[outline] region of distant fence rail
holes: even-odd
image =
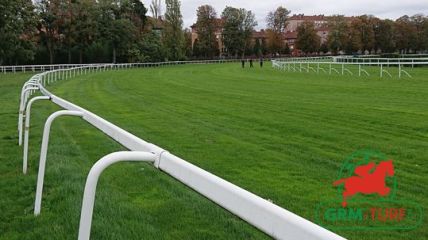
[[[410,78],[412,77],[408,70],[409,68],[413,68],[416,66],[428,66],[428,58],[358,58],[346,56],[341,56],[337,57],[317,58],[301,59],[303,60],[295,59],[278,59],[272,60],[272,68],[283,71],[308,73],[312,72],[318,74],[332,74],[347,75],[370,76],[370,74],[367,70],[367,67],[378,67],[378,73],[381,78],[386,76],[393,77],[393,74],[387,69],[391,67],[396,67],[398,70],[398,78],[405,76]],[[349,68],[353,66],[358,68],[357,70]]]
[[[427,64],[428,60],[428,58],[424,57],[418,58],[409,58],[411,57],[403,58],[366,58],[358,57],[343,56],[339,57],[333,57],[333,61],[335,62],[356,63],[366,63],[375,64],[384,63],[389,64],[387,63],[396,64],[406,64],[410,63],[411,64],[415,64],[420,63]]]
[[[36,215],[40,214],[41,208],[43,187],[49,138],[52,122],[59,117],[66,115],[78,117],[87,122],[129,150],[130,151],[112,153],[102,158],[91,168],[86,182],[82,204],[78,240],[86,240],[90,239],[90,234],[97,182],[104,169],[118,162],[129,161],[139,161],[150,162],[157,168],[186,185],[275,239],[336,240],[343,240],[344,238],[266,200],[216,176],[186,161],[151,143],[145,141],[85,109],[55,95],[46,89],[47,86],[60,80],[65,80],[81,75],[117,69],[138,67],[161,66],[171,65],[175,63],[166,63],[140,64],[99,64],[51,70],[33,76],[26,82],[22,88],[18,122],[19,145],[24,135],[24,148],[23,171],[27,171],[31,106],[34,101],[50,101],[64,109],[51,115],[46,122],[43,134],[42,147],[40,157],[34,213]],[[40,92],[44,97],[30,98],[35,92]],[[206,61],[192,61],[191,64],[200,64],[212,63]],[[187,62],[177,62],[174,64],[184,64]],[[105,231],[109,231],[107,225]]]
[[[0,66],[0,73],[4,73],[29,72],[44,72],[48,71],[59,70],[84,67],[85,68],[102,66],[104,68],[108,66],[112,66],[116,69],[123,68],[138,68],[159,67],[176,65],[191,64],[213,64],[222,63],[239,62],[243,59],[225,59],[223,60],[204,60],[182,61],[170,61],[166,62],[144,63],[125,63],[113,64],[105,63],[83,64],[68,64],[46,65],[31,65],[9,66]],[[270,61],[272,58],[264,58],[265,61]],[[248,60],[245,57],[244,60]]]

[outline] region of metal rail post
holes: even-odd
[[[99,160],[91,169],[88,175],[85,186],[82,204],[81,215],[79,227],[79,231],[78,240],[90,240],[90,235],[92,220],[94,205],[97,184],[100,176],[103,171],[110,166],[116,163],[121,162],[129,161],[138,162],[155,162],[157,157],[155,154],[147,152],[117,152],[108,155]]]
[[[21,94],[21,101],[19,110],[18,125],[18,132],[19,136],[18,143],[20,147],[22,144],[22,132],[24,115],[24,111],[26,103],[26,97],[25,97],[28,92],[32,90],[36,90],[39,89],[34,87],[30,87],[24,89]]]
[[[57,117],[62,116],[76,116],[83,117],[83,112],[66,110],[62,110],[54,113],[48,118],[46,122],[44,127],[42,143],[40,157],[39,167],[36,192],[35,203],[34,213],[36,216],[40,214],[41,209],[41,205],[43,186],[45,172],[46,162],[47,153],[51,127],[52,123]]]
[[[27,105],[25,117],[25,127],[24,140],[23,159],[23,173],[25,174],[27,173],[28,159],[28,150],[29,140],[30,120],[31,108],[33,103],[40,100],[50,100],[50,97],[46,96],[38,96],[40,97],[35,97],[30,100]]]

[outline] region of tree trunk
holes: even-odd
[[[49,50],[49,54],[50,64],[53,64],[54,62],[53,50],[51,48],[47,49]]]
[[[81,48],[79,51],[79,63],[82,64],[83,64],[83,52]]]
[[[68,52],[68,64],[71,64],[72,60],[71,50],[69,47]]]
[[[113,47],[113,62],[115,65],[116,61],[116,47]]]

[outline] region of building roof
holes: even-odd
[[[148,22],[150,27],[153,29],[163,29],[164,27],[164,22],[162,18],[160,16],[158,19],[148,16],[147,17],[147,22]]]
[[[288,20],[307,21],[327,21],[333,16],[317,15],[313,15],[295,14],[288,19]],[[344,18],[348,21],[351,21],[355,19],[356,18],[352,16],[350,17],[345,16]]]
[[[323,15],[317,15],[307,16],[303,14],[300,14],[296,15],[296,14],[289,18],[289,20],[293,20],[310,21],[327,21],[327,17],[326,17]]]
[[[297,31],[289,31],[284,34],[284,39],[288,40],[291,39],[297,39],[297,35],[298,35]]]
[[[220,18],[216,18],[218,19],[215,19],[216,27],[220,29],[221,28],[222,28],[224,23],[224,19]],[[195,23],[189,27],[191,27],[191,29],[195,29],[196,27],[196,23]]]
[[[254,38],[258,39],[263,38],[267,38],[267,35],[265,30],[263,29],[260,31],[253,31],[252,36]]]

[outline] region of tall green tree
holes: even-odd
[[[336,54],[340,51],[345,50],[347,39],[348,41],[347,31],[348,25],[344,16],[340,15],[336,15],[331,17],[330,17],[328,21],[328,25],[330,29],[330,32],[328,36],[327,43],[330,50],[335,54]]]
[[[256,20],[255,15],[252,11],[249,11],[245,9],[240,9],[241,13],[243,17],[243,21],[241,27],[242,34],[244,42],[243,50],[249,49],[250,45],[251,45],[252,37],[254,30],[254,29],[258,24]]]
[[[364,53],[364,51],[369,51],[369,52],[374,49],[375,45],[375,41],[374,24],[375,18],[372,16],[364,15],[357,18],[359,18],[360,19],[361,23],[360,40],[361,38],[361,49]]]
[[[269,42],[270,48],[273,53],[279,53],[283,52],[285,46],[284,45],[283,36],[286,30],[287,25],[287,21],[289,17],[290,11],[284,7],[280,6],[274,11],[269,12],[269,13],[266,19],[269,32],[268,31]]]
[[[379,20],[376,25],[374,30],[375,34],[375,50],[379,50],[383,53],[391,53],[395,51],[396,46],[396,42],[394,32],[394,22],[390,20],[386,19],[387,20]]]
[[[4,63],[15,64],[22,62],[24,63],[30,61],[34,58],[34,54],[35,48],[33,39],[35,32],[36,16],[34,13],[34,7],[31,0],[16,0],[14,1],[0,1],[0,65]]]
[[[289,14],[292,13],[287,9],[281,6],[274,11],[269,12],[267,17],[266,19],[268,27],[272,30],[279,33],[284,33],[286,29],[287,25],[287,22],[289,18]]]
[[[296,46],[297,48],[305,53],[311,53],[318,52],[318,51],[320,47],[320,38],[317,34],[317,32],[313,23],[311,22],[303,22],[297,29],[298,37],[297,35]]]
[[[84,52],[88,50],[92,44],[96,41],[100,34],[98,21],[99,11],[95,1],[91,0],[82,0],[76,2],[74,8],[76,16],[75,20],[76,28],[75,27],[76,35],[76,41],[75,46],[78,50],[79,56],[79,62],[81,65],[84,61]]]
[[[215,10],[212,6],[208,5],[203,5],[197,8],[197,14],[196,31],[197,29],[200,50],[204,53],[205,57],[214,57],[217,52],[218,52],[216,35],[215,32],[222,26],[218,26],[217,18],[217,14]]]
[[[345,31],[346,35],[346,40],[345,45],[343,49],[348,54],[352,54],[361,50],[362,50],[362,39],[361,37],[362,23],[361,19],[357,18],[354,18],[351,23],[349,23],[348,27]]]
[[[409,16],[405,15],[396,20],[394,30],[395,28],[395,34],[396,46],[398,50],[402,53],[407,53],[413,50],[415,50],[416,46],[417,33],[416,29],[411,22],[411,20]]]
[[[167,50],[167,56],[168,60],[182,60],[185,58],[184,47],[184,42],[183,23],[181,11],[181,4],[179,0],[166,0],[165,3],[166,3],[165,22],[165,27],[163,35],[163,39],[164,45]]]
[[[60,28],[62,28],[64,23],[61,14],[60,16],[61,0],[41,0],[37,5],[37,9],[38,15],[40,19],[39,21],[38,28],[39,36],[41,44],[45,46],[48,52],[49,56],[49,60],[50,64],[54,63],[55,52],[60,45]]]
[[[162,40],[158,33],[154,32],[155,31],[151,31],[144,34],[143,37],[142,41],[140,41],[140,48],[141,54],[142,54],[147,57],[143,60],[150,62],[155,62],[164,61],[166,53],[166,51],[164,47],[163,48]]]
[[[255,16],[252,12],[242,8],[240,9],[235,8],[231,7],[226,7],[222,14],[222,18],[224,22],[223,27],[223,41],[226,49],[229,55],[236,56],[240,54],[244,55],[247,48],[250,44],[252,34],[257,23],[255,19]]]
[[[426,29],[427,19],[424,15],[420,14],[416,14],[410,18],[411,24],[412,24],[415,31],[415,38],[414,45],[413,49],[417,51],[422,51],[428,49],[428,39],[426,35]]]
[[[130,19],[130,13],[129,2],[124,2],[117,0],[103,0],[99,1],[100,9],[100,13],[98,19],[99,24],[100,39],[106,43],[111,47],[112,53],[112,62],[115,63],[117,62],[117,58],[126,59],[129,50],[133,45],[136,41],[137,37],[138,29],[135,25]]]
[[[122,10],[124,14],[133,24],[138,30],[140,34],[144,30],[144,26],[146,22],[146,16],[147,10],[143,3],[139,0],[122,0],[121,2],[122,6]]]
[[[72,63],[72,52],[73,48],[76,44],[77,40],[77,26],[76,24],[79,19],[75,16],[76,11],[76,7],[77,3],[73,1],[63,0],[58,2],[58,7],[56,8],[58,12],[56,13],[60,18],[58,22],[60,23],[58,27],[58,32],[59,36],[60,46],[63,50],[64,48],[67,53],[67,59],[68,63]]]

